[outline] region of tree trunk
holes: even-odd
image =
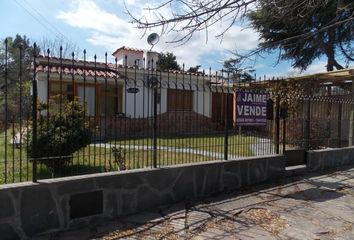
[[[338,71],[339,70],[343,69],[345,68],[341,65],[334,59],[334,65]]]
[[[344,67],[337,62],[335,58],[335,53],[333,47],[333,46],[326,45],[327,64],[327,71],[333,71],[334,69],[334,67],[338,70],[344,69]]]
[[[335,66],[335,68],[338,70],[343,69],[345,68],[342,66],[336,61],[335,56],[334,46],[335,34],[334,29],[330,29],[328,32],[328,42],[324,44],[325,52],[326,54],[328,59],[327,62],[327,71],[333,71]]]
[[[352,103],[350,116],[349,127],[349,136],[348,143],[349,146],[353,146],[354,144],[354,103]],[[352,80],[352,86],[351,95],[353,101],[354,99],[354,80]]]
[[[334,67],[334,58],[331,54],[330,56],[327,52],[326,56],[327,54],[327,71],[329,72],[334,70],[333,65]]]

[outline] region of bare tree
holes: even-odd
[[[66,41],[63,39],[51,39],[45,38],[41,41],[40,46],[41,50],[42,48],[42,54],[47,56],[49,51],[49,56],[52,57],[60,57],[60,53],[63,58],[70,58],[72,57],[72,53],[74,53],[75,59],[77,59],[79,55],[80,51],[80,48],[74,43],[70,41]]]
[[[266,4],[278,12],[277,17],[274,21],[281,21],[289,18],[294,19],[307,17],[322,6],[330,3],[330,0],[296,0],[292,1],[276,0],[270,1],[266,0],[172,0],[164,0],[161,4],[145,8],[143,12],[143,16],[138,16],[134,14],[126,7],[126,11],[138,28],[146,31],[154,28],[161,30],[161,34],[172,33],[177,33],[175,37],[169,43],[183,44],[190,40],[195,33],[203,31],[206,35],[206,41],[208,38],[208,29],[214,25],[222,22],[224,26],[220,27],[216,37],[221,38],[237,21],[249,16],[249,13],[260,8]],[[331,28],[337,27],[354,21],[354,16],[350,14],[344,19],[334,19],[327,25],[322,26],[314,31],[304,32],[291,36],[286,36],[282,39],[271,43],[266,46],[262,46],[249,52],[244,59],[262,53],[265,49],[269,49],[282,43],[289,44],[289,41],[313,37],[314,35],[321,34]],[[338,0],[338,11],[345,11],[350,13],[353,4],[351,0]],[[347,50],[347,59],[352,58],[354,53]],[[151,15],[155,17],[146,17]]]
[[[126,10],[132,19],[132,22],[136,24],[138,28],[146,30],[153,28],[161,28],[162,34],[171,32],[180,33],[169,43],[185,43],[192,37],[195,32],[205,31],[207,39],[208,37],[208,28],[221,21],[226,22],[225,26],[220,31],[216,37],[222,37],[226,31],[232,27],[238,18],[246,15],[248,8],[255,4],[257,0],[187,0],[165,0],[163,3],[157,6],[146,8],[145,11],[151,12],[155,15],[155,20],[150,20],[144,16],[135,16],[126,6]],[[167,15],[163,13],[165,8],[170,8],[171,14],[167,16]]]

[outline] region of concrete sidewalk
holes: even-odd
[[[114,221],[103,223],[83,229],[44,237],[43,239],[132,239],[274,239],[297,239],[301,240],[310,239],[354,239],[354,166],[332,173],[317,175],[313,174],[284,179],[275,184],[268,184],[256,186],[243,191],[227,193],[198,202],[188,201],[184,203],[163,207],[150,212],[146,212],[122,218],[118,221]]]

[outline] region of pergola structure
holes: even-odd
[[[318,80],[323,82],[324,81],[336,83],[337,82],[341,82],[345,81],[354,80],[354,68],[350,69],[346,69],[328,72],[319,73],[301,76],[297,77],[293,77],[292,79],[297,80],[307,79],[311,79]]]
[[[289,77],[283,77],[275,79],[256,81],[248,83],[242,84],[243,86],[247,85],[250,87],[259,87],[257,88],[263,87],[266,89],[274,84],[280,83],[278,81],[287,82],[292,82],[297,81],[295,82],[308,81],[315,81],[322,85],[331,86],[348,85],[352,85],[352,93],[354,86],[354,68],[339,70],[335,71],[319,73],[304,75]]]

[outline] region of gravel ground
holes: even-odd
[[[117,221],[108,222],[75,231],[59,233],[43,237],[47,239],[56,239],[60,240],[79,239],[186,239],[295,239],[303,240],[310,239],[354,239],[354,165],[353,167],[319,175],[311,174],[283,179],[277,183],[260,185],[240,191],[223,194],[196,202],[191,201],[170,206],[165,206],[150,212],[145,212],[122,218]]]

